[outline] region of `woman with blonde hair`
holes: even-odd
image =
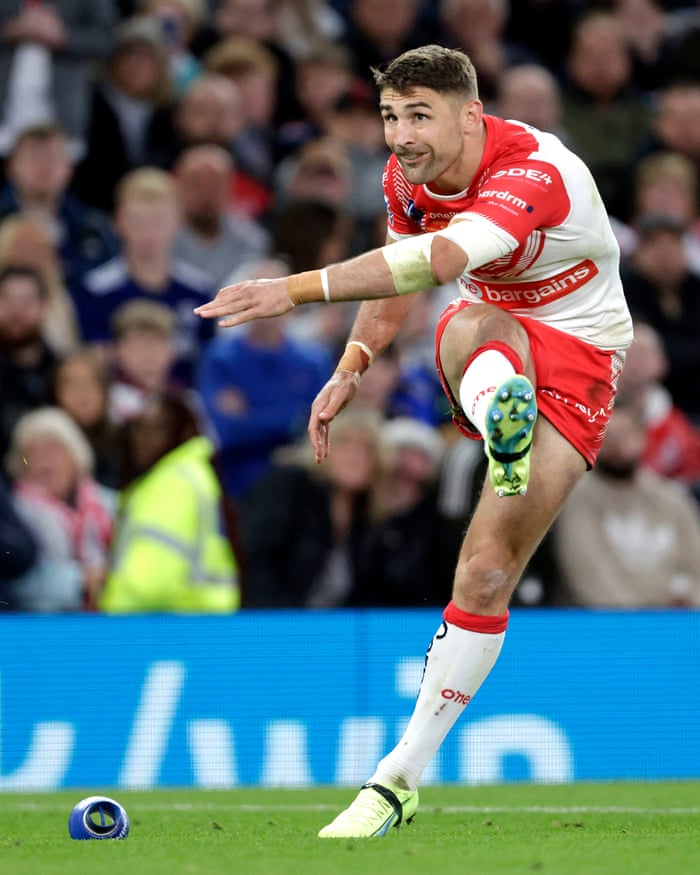
[[[31,529],[39,545],[40,562],[14,584],[13,601],[18,610],[50,612],[83,610],[94,606],[105,577],[113,531],[115,495],[99,486],[92,476],[94,455],[87,438],[68,413],[58,408],[46,406],[24,414],[15,427],[6,461],[18,510]]]

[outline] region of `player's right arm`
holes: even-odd
[[[416,295],[410,295],[394,298],[366,301],[361,304],[349,336],[345,351],[341,357],[332,376],[316,396],[311,409],[308,430],[317,463],[329,454],[329,429],[331,421],[354,397],[361,377],[374,360],[392,341],[403,323]]]

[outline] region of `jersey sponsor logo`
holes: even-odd
[[[523,199],[506,190],[498,190],[488,189],[482,190],[479,194],[479,200],[496,200],[503,201],[527,212],[532,212],[533,208]]]
[[[506,169],[495,172],[491,178],[494,179],[505,177],[525,179],[547,185],[553,184],[553,178],[548,172],[532,168],[525,168],[511,167]]]
[[[498,285],[483,282],[473,278],[461,281],[465,291],[483,301],[495,304],[505,309],[536,307],[554,301],[579,289],[599,273],[597,266],[589,259],[585,260],[545,280]]]

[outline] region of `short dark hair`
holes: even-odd
[[[29,279],[35,283],[42,299],[47,300],[49,296],[49,290],[44,278],[40,272],[30,267],[10,264],[0,269],[0,286],[8,279],[20,278]]]
[[[408,50],[390,62],[383,69],[371,68],[376,86],[380,91],[390,87],[400,94],[406,94],[418,87],[429,88],[440,93],[456,93],[466,100],[478,98],[477,73],[471,60],[464,52],[434,44]]]

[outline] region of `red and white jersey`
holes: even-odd
[[[460,225],[460,236],[470,260],[460,280],[461,296],[473,302],[489,302],[519,315],[531,317],[605,350],[625,350],[632,341],[632,325],[619,274],[619,249],[603,203],[592,176],[586,165],[553,134],[545,133],[521,123],[485,115],[487,136],[483,159],[468,189],[455,195],[439,195],[426,186],[408,182],[394,154],[388,159],[382,183],[388,212],[388,232],[393,239],[446,228],[454,218],[471,223],[467,229]]]

